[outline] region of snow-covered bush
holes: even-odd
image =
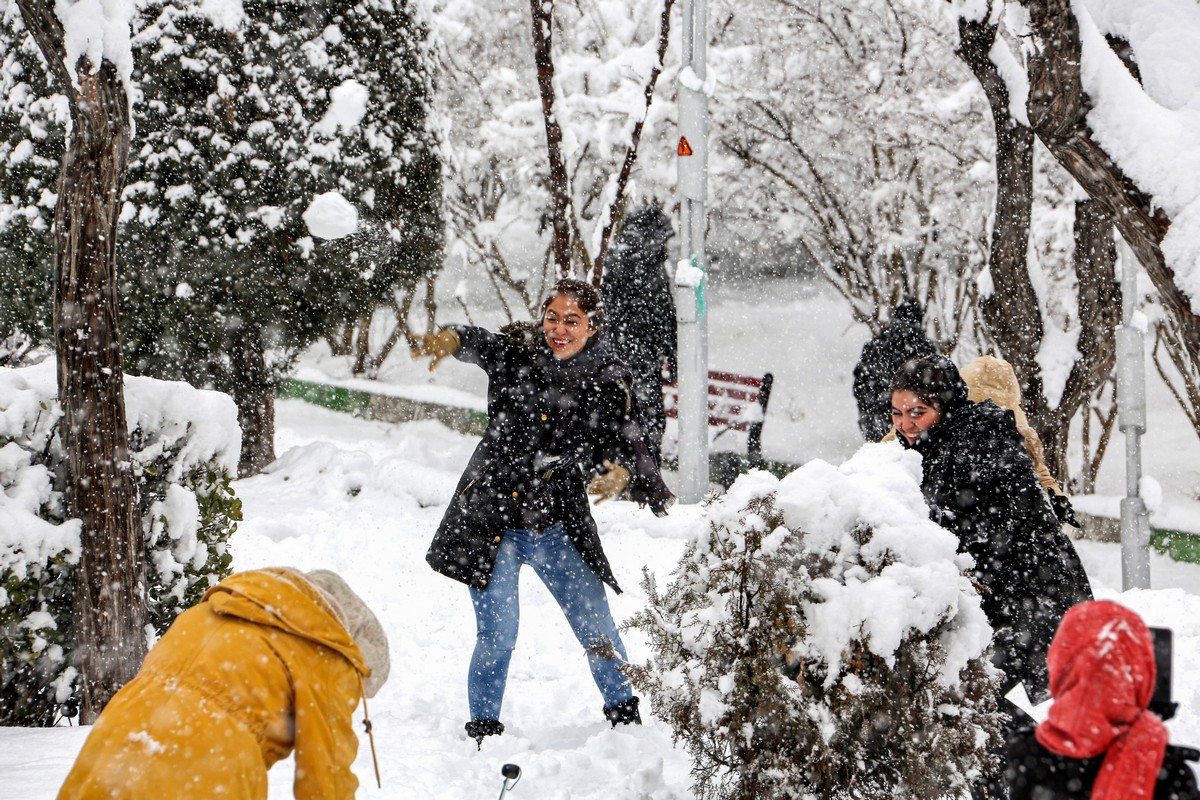
[[[53,359],[25,369],[0,369],[0,725],[49,725],[71,700],[76,675],[70,657],[72,567],[80,561],[81,522],[66,518],[64,502],[63,455],[58,433],[61,418]],[[234,405],[227,396],[178,383],[126,376],[126,391],[131,463],[139,493],[141,517],[146,540],[151,619],[158,634],[164,631],[176,614],[195,602],[206,588],[229,572],[228,540],[242,514],[231,487],[240,441]]]
[[[993,761],[987,750],[997,742],[996,674],[987,658],[991,632],[953,536],[929,521],[920,489],[919,457],[894,445],[868,445],[840,468],[815,460],[780,480],[762,471],[743,476],[710,511],[710,530],[689,547],[665,592],[660,594],[652,574],[644,582],[650,605],[629,624],[647,635],[654,657],[645,664],[626,667],[633,683],[691,752],[696,794],[702,798],[811,798],[956,797]]]

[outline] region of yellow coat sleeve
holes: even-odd
[[[359,700],[359,683],[357,674],[350,665],[338,656],[327,654],[327,662],[320,670],[334,670],[336,679],[328,681],[309,681],[299,678],[295,686],[295,765],[294,797],[298,800],[347,800],[354,798],[359,782],[351,769],[359,748],[357,735],[353,727],[353,715]]]

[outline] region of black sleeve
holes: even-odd
[[[1197,784],[1196,775],[1190,762],[1200,759],[1200,751],[1191,748],[1168,745],[1160,771],[1154,796],[1155,800],[1200,800],[1200,789]]]
[[[460,345],[454,355],[458,360],[479,366],[491,374],[503,364],[513,343],[511,338],[479,327],[454,325],[449,327],[459,335]]]
[[[675,498],[663,481],[639,413],[636,400],[629,382],[625,377],[613,377],[600,384],[597,413],[591,424],[595,445],[593,471],[597,473],[604,471],[603,460],[610,460],[626,468],[630,473],[629,491],[634,501],[650,505],[655,514],[662,516]]]

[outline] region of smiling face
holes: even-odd
[[[564,360],[570,359],[583,350],[589,339],[597,333],[597,329],[592,326],[586,313],[580,307],[576,299],[569,294],[561,293],[552,299],[545,309],[542,324],[545,339],[557,359]]]
[[[942,416],[941,411],[929,404],[911,390],[892,392],[892,421],[897,431],[909,444],[913,444],[926,432],[939,422]]]

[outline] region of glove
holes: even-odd
[[[606,472],[596,476],[590,482],[587,488],[588,494],[597,496],[596,504],[618,497],[628,486],[630,479],[630,472],[623,467],[605,459],[603,463],[606,468]]]
[[[1081,528],[1081,526],[1074,514],[1072,506],[1067,496],[1058,494],[1050,494],[1050,503],[1056,517],[1060,523],[1071,525],[1072,527]]]
[[[955,517],[955,513],[934,504],[929,504],[929,519],[939,525],[944,526],[954,521]]]
[[[442,328],[434,332],[422,335],[413,342],[410,348],[410,352],[413,359],[432,357],[429,367],[430,372],[446,357],[456,352],[460,346],[460,338],[456,331],[451,328]]]

